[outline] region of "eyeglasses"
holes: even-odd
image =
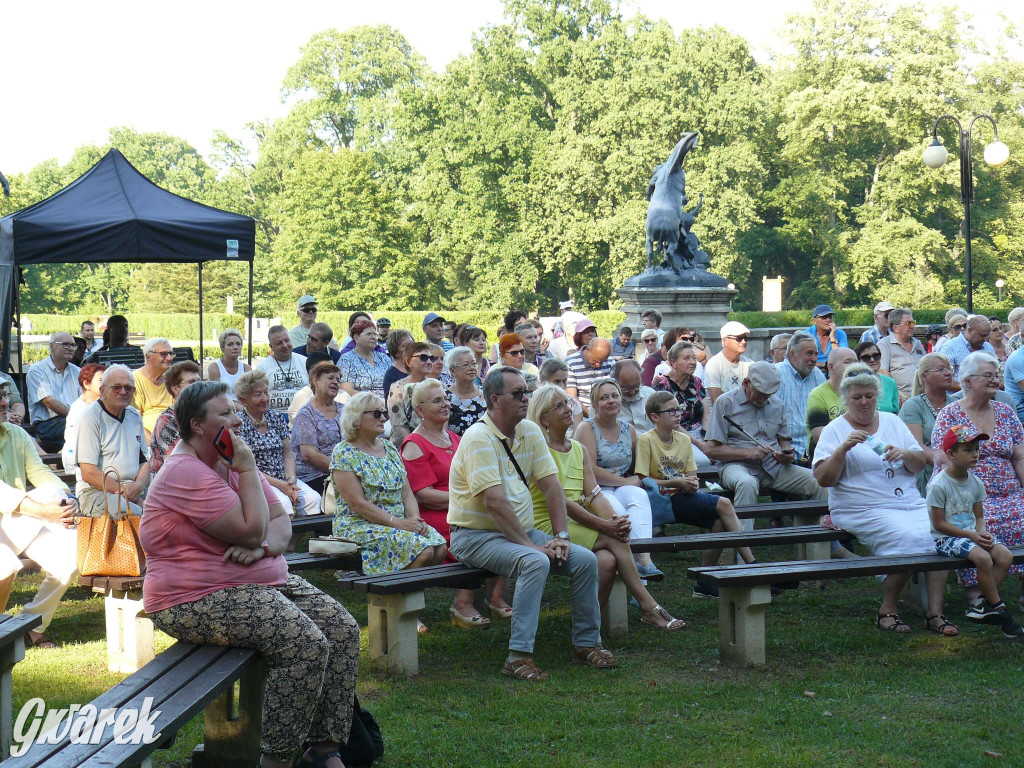
[[[654,343],[658,342],[656,337],[654,338],[647,338],[642,341],[646,344],[650,343]]]
[[[996,381],[999,379],[999,375],[996,373],[987,373],[983,374],[975,374],[969,377],[970,378],[984,379],[988,381]]]
[[[748,334],[742,334],[734,336],[726,336],[725,338],[734,340],[738,342],[746,342],[748,339]]]
[[[364,411],[362,415],[373,415],[374,420],[379,420],[387,417],[387,410],[375,409],[368,411]]]
[[[674,408],[665,409],[660,411],[656,411],[656,413],[661,414],[676,415],[680,415],[681,410],[678,406]]]
[[[158,355],[162,358],[173,358],[173,351],[161,351],[159,352],[153,352],[152,354]]]
[[[298,311],[305,314],[315,314],[319,311],[317,307],[313,307],[309,308],[302,308]]]
[[[448,402],[447,398],[442,396],[443,397],[436,397],[429,400],[428,403],[436,407],[439,407],[444,404],[447,404]]]
[[[75,349],[77,345],[73,342],[70,343],[66,342],[53,342],[50,346],[57,346],[62,347],[65,349]]]
[[[908,320],[904,323],[908,328],[912,328],[916,327],[916,322],[913,320]]]
[[[529,398],[532,394],[529,390],[521,389],[517,389],[506,393],[511,396],[515,401],[520,402],[525,398]]]
[[[939,373],[943,374],[952,373],[952,368],[948,366],[942,366],[938,367],[935,367],[925,373]]]
[[[456,364],[449,366],[450,369],[476,369],[476,364],[473,362],[466,362],[468,363]]]
[[[951,326],[952,330],[960,332],[964,330],[966,326],[966,324],[957,324],[959,325],[955,325]]]
[[[550,408],[546,412],[554,411],[563,412],[569,410],[568,402],[563,400],[558,403]]]
[[[114,392],[122,392],[130,393],[134,392],[136,388],[134,385],[126,384],[115,384],[111,385],[100,385],[103,387]]]
[[[413,356],[424,363],[434,363],[440,360],[441,358],[437,356],[424,353],[420,353]]]
[[[520,356],[525,356],[525,350],[522,349],[518,350],[510,350],[505,353],[506,354],[519,357]]]
[[[873,362],[880,361],[881,356],[880,352],[872,354],[862,354],[859,359],[864,362]]]

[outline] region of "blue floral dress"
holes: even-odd
[[[342,382],[350,382],[357,391],[371,391],[383,399],[386,395],[383,387],[385,374],[391,366],[391,360],[386,354],[376,350],[374,352],[374,362],[372,366],[354,350],[341,355],[338,362]]]
[[[332,534],[358,542],[361,546],[363,572],[368,575],[391,573],[405,568],[427,547],[446,544],[444,538],[432,528],[424,535],[369,522],[352,509],[342,497],[333,478],[333,470],[351,471],[359,477],[365,499],[398,518],[406,517],[401,493],[406,480],[405,468],[398,451],[389,441],[384,441],[385,453],[384,457],[375,457],[360,451],[347,441],[341,441],[334,449],[331,462],[332,480],[337,500]]]

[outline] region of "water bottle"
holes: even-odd
[[[62,452],[62,460],[65,470],[69,472],[74,470],[76,468],[75,459],[75,452],[74,441],[67,443]]]
[[[874,435],[868,435],[865,444],[869,446],[874,452],[884,459],[884,456],[888,449],[888,445],[881,439]],[[903,460],[898,460],[894,462],[889,462],[891,467],[895,470],[903,469]]]

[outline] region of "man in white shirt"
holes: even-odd
[[[271,354],[259,363],[256,368],[265,372],[270,380],[270,407],[283,413],[287,413],[292,400],[298,391],[309,384],[305,357],[294,353],[290,333],[284,326],[278,325],[270,328],[268,332]]]
[[[612,366],[610,375],[619,385],[621,390],[622,406],[621,416],[632,424],[638,436],[654,428],[653,424],[647,416],[645,408],[647,400],[655,391],[653,388],[641,385],[641,366],[630,357],[616,362]]]
[[[317,318],[318,308],[316,299],[311,295],[305,295],[299,298],[297,305],[297,314],[300,321],[298,325],[287,331],[290,337],[293,348],[306,344],[310,329]]]
[[[752,360],[743,354],[746,350],[749,331],[743,324],[736,321],[728,321],[720,330],[723,349],[709,360],[705,367],[706,378],[704,382],[713,406],[719,396],[740,387],[746,376]]]

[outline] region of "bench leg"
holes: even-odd
[[[624,636],[629,634],[628,619],[628,605],[629,595],[624,583],[616,571],[608,601],[602,611],[602,636]]]
[[[0,761],[9,758],[12,741],[12,725],[16,715],[13,709],[13,677],[12,673],[14,665],[25,658],[25,641],[23,635],[0,651]]]
[[[393,675],[402,674],[412,676],[418,674],[418,635],[417,630],[418,616],[425,604],[423,590],[404,594],[382,595],[368,594],[368,615],[370,658],[371,667]]]
[[[192,751],[192,768],[250,768],[259,764],[260,754],[259,748],[262,726],[262,706],[265,677],[265,664],[261,660],[244,672],[239,681],[237,692],[234,685],[207,706],[204,719],[204,741]],[[236,717],[234,711],[236,703],[238,712]]]
[[[114,672],[131,673],[137,671],[155,657],[154,638],[152,621],[144,615],[142,592],[138,590],[126,591],[109,590],[105,597],[105,609],[108,661],[108,669]]]
[[[721,663],[733,666],[757,666],[765,664],[765,630],[764,615],[766,607],[771,601],[771,593],[768,584],[749,587],[720,587],[719,612],[719,651]]]

